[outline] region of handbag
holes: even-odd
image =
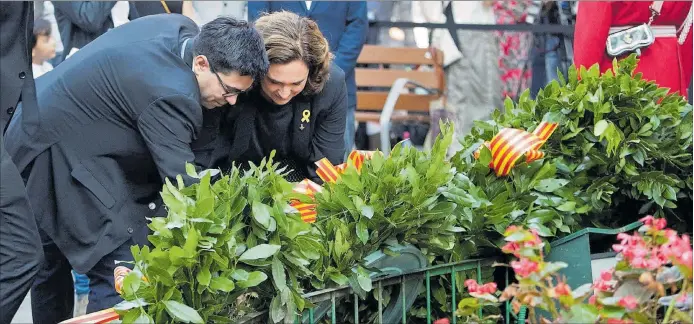
[[[654,1],[649,8],[651,13],[648,23],[643,24],[618,31],[607,36],[606,51],[609,56],[615,58],[625,54],[635,52],[639,57],[641,54],[641,50],[649,46],[654,43],[655,37],[651,25],[654,19],[659,16],[664,1]]]

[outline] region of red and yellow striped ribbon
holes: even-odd
[[[530,162],[544,157],[544,153],[538,150],[558,127],[557,123],[542,122],[538,126],[532,133],[522,130],[510,128],[503,129],[489,142],[483,144],[490,149],[492,157],[489,167],[495,170],[497,176],[503,176],[508,175],[515,164],[522,155],[526,155],[526,162]],[[479,150],[474,154],[475,158],[479,158]]]
[[[104,324],[109,323],[113,321],[119,320],[119,315],[113,308],[109,308],[104,310],[84,315],[60,322],[60,324],[88,324],[86,323],[95,324]]]
[[[317,169],[316,170],[317,175],[325,182],[335,183],[341,174],[345,172],[348,164],[344,163],[334,166],[326,157],[316,162]],[[296,200],[291,200],[290,205],[298,210],[301,218],[304,222],[311,223],[315,222],[317,214],[316,209],[316,204],[312,203],[303,203]],[[314,193],[318,192],[323,188],[311,180],[305,179],[294,187],[294,191],[300,193],[313,197]],[[373,155],[375,151],[365,151],[353,150],[348,157],[348,161],[352,161],[358,172],[360,172],[365,159],[370,159]]]

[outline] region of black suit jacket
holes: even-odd
[[[13,317],[30,288],[39,269],[43,258],[41,242],[33,215],[29,205],[23,181],[18,171],[2,142],[5,123],[12,114],[20,97],[25,100],[32,116],[36,111],[36,98],[31,67],[29,42],[33,24],[33,2],[0,2],[0,160],[0,252],[0,305],[0,323],[10,323]]]
[[[316,172],[315,162],[326,157],[335,165],[342,163],[345,155],[344,136],[347,105],[347,91],[344,73],[336,64],[332,64],[329,77],[322,91],[312,96],[299,95],[292,100],[287,108],[294,110],[292,125],[289,134],[273,134],[276,138],[291,137],[291,156],[286,157],[291,161],[289,168],[299,168],[299,173],[318,183],[322,183]],[[235,106],[228,106],[223,109],[205,112],[204,129],[199,138],[193,144],[197,166],[204,168],[229,168],[232,162],[241,163],[248,162],[239,160],[249,147],[250,134],[257,131],[255,120],[256,113],[265,107],[256,106],[257,102],[250,100],[248,95],[241,95]],[[301,122],[303,110],[310,110],[310,123]],[[262,143],[272,149],[273,143]],[[260,86],[256,86],[253,91],[261,91]],[[257,166],[258,161],[253,161]]]
[[[33,33],[33,7],[29,8],[24,2],[3,2],[0,12],[0,19],[2,23],[0,33],[0,132],[5,130],[8,123],[15,111],[21,96],[32,107],[36,107],[36,99],[33,74],[31,67],[31,50],[29,42]],[[26,117],[35,117],[33,112]]]
[[[147,233],[146,220],[160,204],[153,203],[162,187],[163,179],[185,173],[185,163],[195,160],[190,145],[203,124],[199,87],[191,69],[192,57],[189,46],[182,60],[181,49],[185,40],[197,35],[199,29],[191,19],[174,14],[145,17],[111,30],[83,48],[48,74],[36,80],[40,114],[40,129],[34,134],[28,134],[19,118],[15,118],[8,128],[4,142],[27,183],[27,190],[39,225],[55,242],[77,271],[83,273],[91,269],[96,262],[132,237],[137,242],[143,242]],[[20,105],[17,115],[25,113]],[[184,176],[189,184],[193,180]]]

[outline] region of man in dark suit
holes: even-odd
[[[31,65],[31,46],[29,42],[33,32],[33,2],[0,2],[0,56],[0,122],[0,324],[10,323],[16,312],[30,288],[38,271],[42,257],[41,245],[35,221],[27,199],[24,184],[18,171],[4,147],[2,134],[8,121],[11,117],[20,98],[25,102],[27,124],[31,123],[37,112],[36,97]]]
[[[261,37],[250,24],[229,18],[219,18],[203,26],[200,32],[193,21],[181,15],[156,15],[138,19],[111,30],[87,45],[48,74],[36,80],[40,115],[40,130],[30,134],[21,118],[24,111],[19,108],[7,131],[5,143],[24,179],[44,246],[45,261],[32,289],[33,316],[36,323],[54,323],[71,317],[73,293],[70,269],[86,274],[90,280],[88,313],[110,307],[121,300],[114,290],[114,260],[132,260],[129,246],[146,244],[146,218],[157,214],[161,204],[156,201],[164,179],[181,174],[188,185],[195,180],[185,176],[185,163],[195,160],[190,145],[202,128],[202,110],[235,103],[237,97],[266,73],[269,64]]]
[[[329,43],[330,48],[335,56],[335,63],[344,71],[348,97],[348,106],[346,120],[346,127],[344,135],[345,143],[345,151],[349,154],[353,147],[355,132],[356,88],[355,75],[354,71],[357,59],[366,40],[368,29],[367,7],[365,1],[248,1],[248,12],[249,20],[255,21],[262,13],[268,13],[286,10],[314,20]]]

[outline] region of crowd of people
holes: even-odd
[[[368,26],[384,3],[357,1],[333,2],[311,1],[194,2],[188,1],[39,1],[35,2],[0,2],[0,135],[1,160],[0,207],[0,323],[9,323],[30,289],[33,320],[38,323],[55,323],[74,317],[76,308],[89,313],[110,307],[121,301],[114,288],[114,262],[132,260],[130,245],[147,245],[147,218],[167,215],[159,193],[164,179],[182,175],[186,185],[197,180],[186,175],[185,162],[194,163],[200,172],[210,169],[227,169],[233,164],[246,168],[276,150],[276,160],[292,170],[286,176],[291,182],[309,179],[321,184],[314,162],[326,157],[337,166],[355,145],[356,63],[363,44],[384,38],[406,40],[406,34],[395,30],[373,36]],[[503,106],[502,100],[532,86],[532,34],[527,32],[493,32],[438,29],[428,33],[429,45],[443,50],[447,88],[447,106],[460,137],[477,121]],[[686,97],[692,76],[691,2],[580,2],[575,29],[575,64],[587,66],[600,62],[602,70],[610,69],[613,57],[606,50],[606,41],[621,31],[648,23],[655,40],[631,51],[639,51],[643,76]],[[453,18],[456,23],[485,24],[523,23],[529,1],[440,2],[411,3],[426,21],[441,23]],[[556,50],[557,35],[550,35],[543,41],[544,55]],[[555,78],[557,73],[546,73],[543,85]]]

